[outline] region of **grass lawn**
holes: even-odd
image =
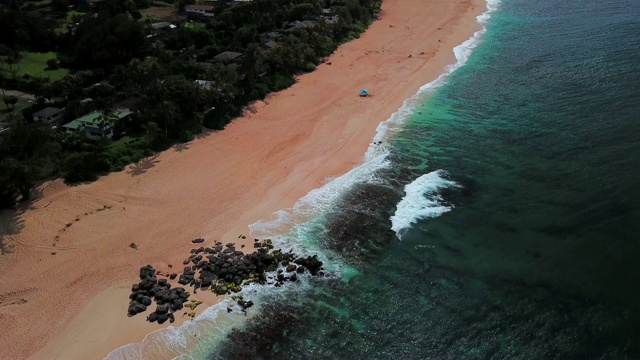
[[[6,57],[2,57],[2,63],[0,66],[0,72],[10,76],[13,71],[17,77],[21,77],[25,75],[28,75],[35,78],[39,78],[43,77],[55,81],[65,76],[69,73],[68,69],[60,68],[56,70],[49,70],[46,61],[53,58],[57,58],[54,52],[41,53],[27,52],[22,52],[23,59],[17,64],[12,64],[12,70],[6,62]]]
[[[204,29],[206,26],[206,24],[201,22],[195,21],[189,21],[185,26],[192,29]]]
[[[140,20],[141,22],[150,24],[152,23],[161,22],[161,18],[155,16],[143,15]]]
[[[129,148],[133,145],[140,141],[140,138],[136,137],[132,137],[127,135],[123,137],[118,140],[111,143],[108,147],[108,151],[115,152],[113,153],[120,152],[121,152]]]

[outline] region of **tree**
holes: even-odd
[[[157,123],[152,121],[150,121],[142,125],[143,130],[144,129],[145,133],[145,137],[146,141],[149,146],[153,147],[158,143],[160,131],[161,131]]]
[[[145,49],[145,36],[144,29],[142,25],[130,19],[128,15],[122,14],[102,22],[91,17],[85,18],[79,26],[76,32],[78,38],[75,51],[79,66],[83,68],[96,68],[101,67],[112,68],[117,65],[129,62],[132,58],[141,57]]]
[[[17,96],[11,95],[7,96],[4,96],[3,101],[5,104],[7,108],[7,110],[16,108],[15,107],[15,105],[18,101],[18,100]]]
[[[46,61],[47,65],[48,69],[53,70],[59,69],[58,68],[58,64],[57,59],[53,58],[49,59]]]
[[[243,58],[243,65],[247,72],[247,78],[249,83],[253,85],[256,81],[258,75],[263,72],[265,68],[264,59],[263,53],[258,44],[252,43],[247,46]]]
[[[69,0],[52,0],[51,5],[52,3],[52,7],[55,11],[63,13],[68,11],[71,4]]]
[[[6,62],[9,66],[10,70],[13,71],[12,65],[17,63],[18,69],[20,68],[19,64],[22,59],[22,55],[20,51],[18,50],[12,50],[8,53],[7,57]]]
[[[20,198],[28,201],[30,197],[30,191],[36,180],[48,175],[51,171],[53,163],[60,148],[58,144],[52,140],[52,131],[50,125],[39,123],[26,125],[19,121],[15,121],[9,134],[0,146],[0,190],[0,207],[6,208],[13,206],[14,202]]]
[[[152,86],[158,83],[165,73],[164,69],[155,58],[148,61],[144,61],[137,59],[133,59],[128,64],[117,66],[113,71],[111,79],[113,84],[124,88],[126,92],[133,94],[139,94],[144,93]]]
[[[102,140],[106,139],[105,132],[106,128],[113,128],[119,120],[115,113],[111,107],[105,107],[100,111],[101,115],[98,119],[98,125],[100,129],[100,139]]]

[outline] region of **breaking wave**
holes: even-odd
[[[391,217],[392,225],[392,229],[400,239],[409,227],[420,219],[433,218],[451,210],[453,206],[445,204],[438,192],[441,188],[459,186],[455,181],[448,180],[443,177],[447,173],[442,170],[437,170],[421,176],[409,184],[405,186],[404,190],[406,194],[398,204],[395,214]]]

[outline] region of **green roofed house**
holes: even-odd
[[[114,121],[127,118],[132,112],[125,110],[116,110],[110,114],[105,118],[101,111],[95,111],[74,120],[62,126],[67,131],[74,131],[82,133],[86,138],[94,140],[104,137],[111,139],[114,134]]]

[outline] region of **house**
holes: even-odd
[[[261,41],[265,41],[276,40],[282,36],[282,33],[281,33],[277,31],[269,31],[259,34],[259,37]]]
[[[277,43],[274,41],[267,41],[269,42],[261,43],[261,47],[266,51],[269,51],[274,49],[277,47]]]
[[[335,14],[333,15],[325,15],[321,16],[325,23],[330,24],[334,24],[338,23],[339,19],[339,15]]]
[[[325,20],[326,23],[337,23],[339,18],[339,17],[335,12],[333,8],[324,8],[323,10],[322,8],[322,13],[321,18]]]
[[[262,43],[266,43],[270,41],[274,41],[281,37],[282,35],[281,33],[274,31],[267,31],[269,32],[264,32],[260,34],[259,33],[260,42]]]
[[[306,20],[302,21],[294,21],[289,23],[285,23],[286,32],[287,31],[291,31],[308,28],[313,28],[317,25],[316,21],[309,20]]]
[[[116,110],[105,119],[102,111],[95,111],[72,121],[69,123],[62,126],[66,131],[75,131],[83,134],[88,139],[96,140],[103,137],[112,138],[114,134],[114,127],[113,120],[117,119],[121,120],[126,118],[133,113],[127,110],[126,110]]]
[[[209,17],[213,17],[214,15],[214,6],[210,5],[186,5],[185,7],[185,11],[188,15],[192,15]]]
[[[211,90],[214,84],[213,81],[203,80],[195,80],[195,83],[201,87],[202,88],[207,90]]]
[[[175,29],[177,26],[168,22],[159,22],[151,24],[151,28],[154,30],[169,29]]]
[[[242,57],[243,54],[241,53],[229,51],[226,51],[222,53],[215,56],[214,59],[216,60],[229,61],[233,61],[238,59]]]
[[[66,110],[52,107],[47,107],[43,109],[32,114],[34,122],[45,121],[49,123],[53,126],[57,126],[61,124],[64,119],[65,115],[65,111]]]

